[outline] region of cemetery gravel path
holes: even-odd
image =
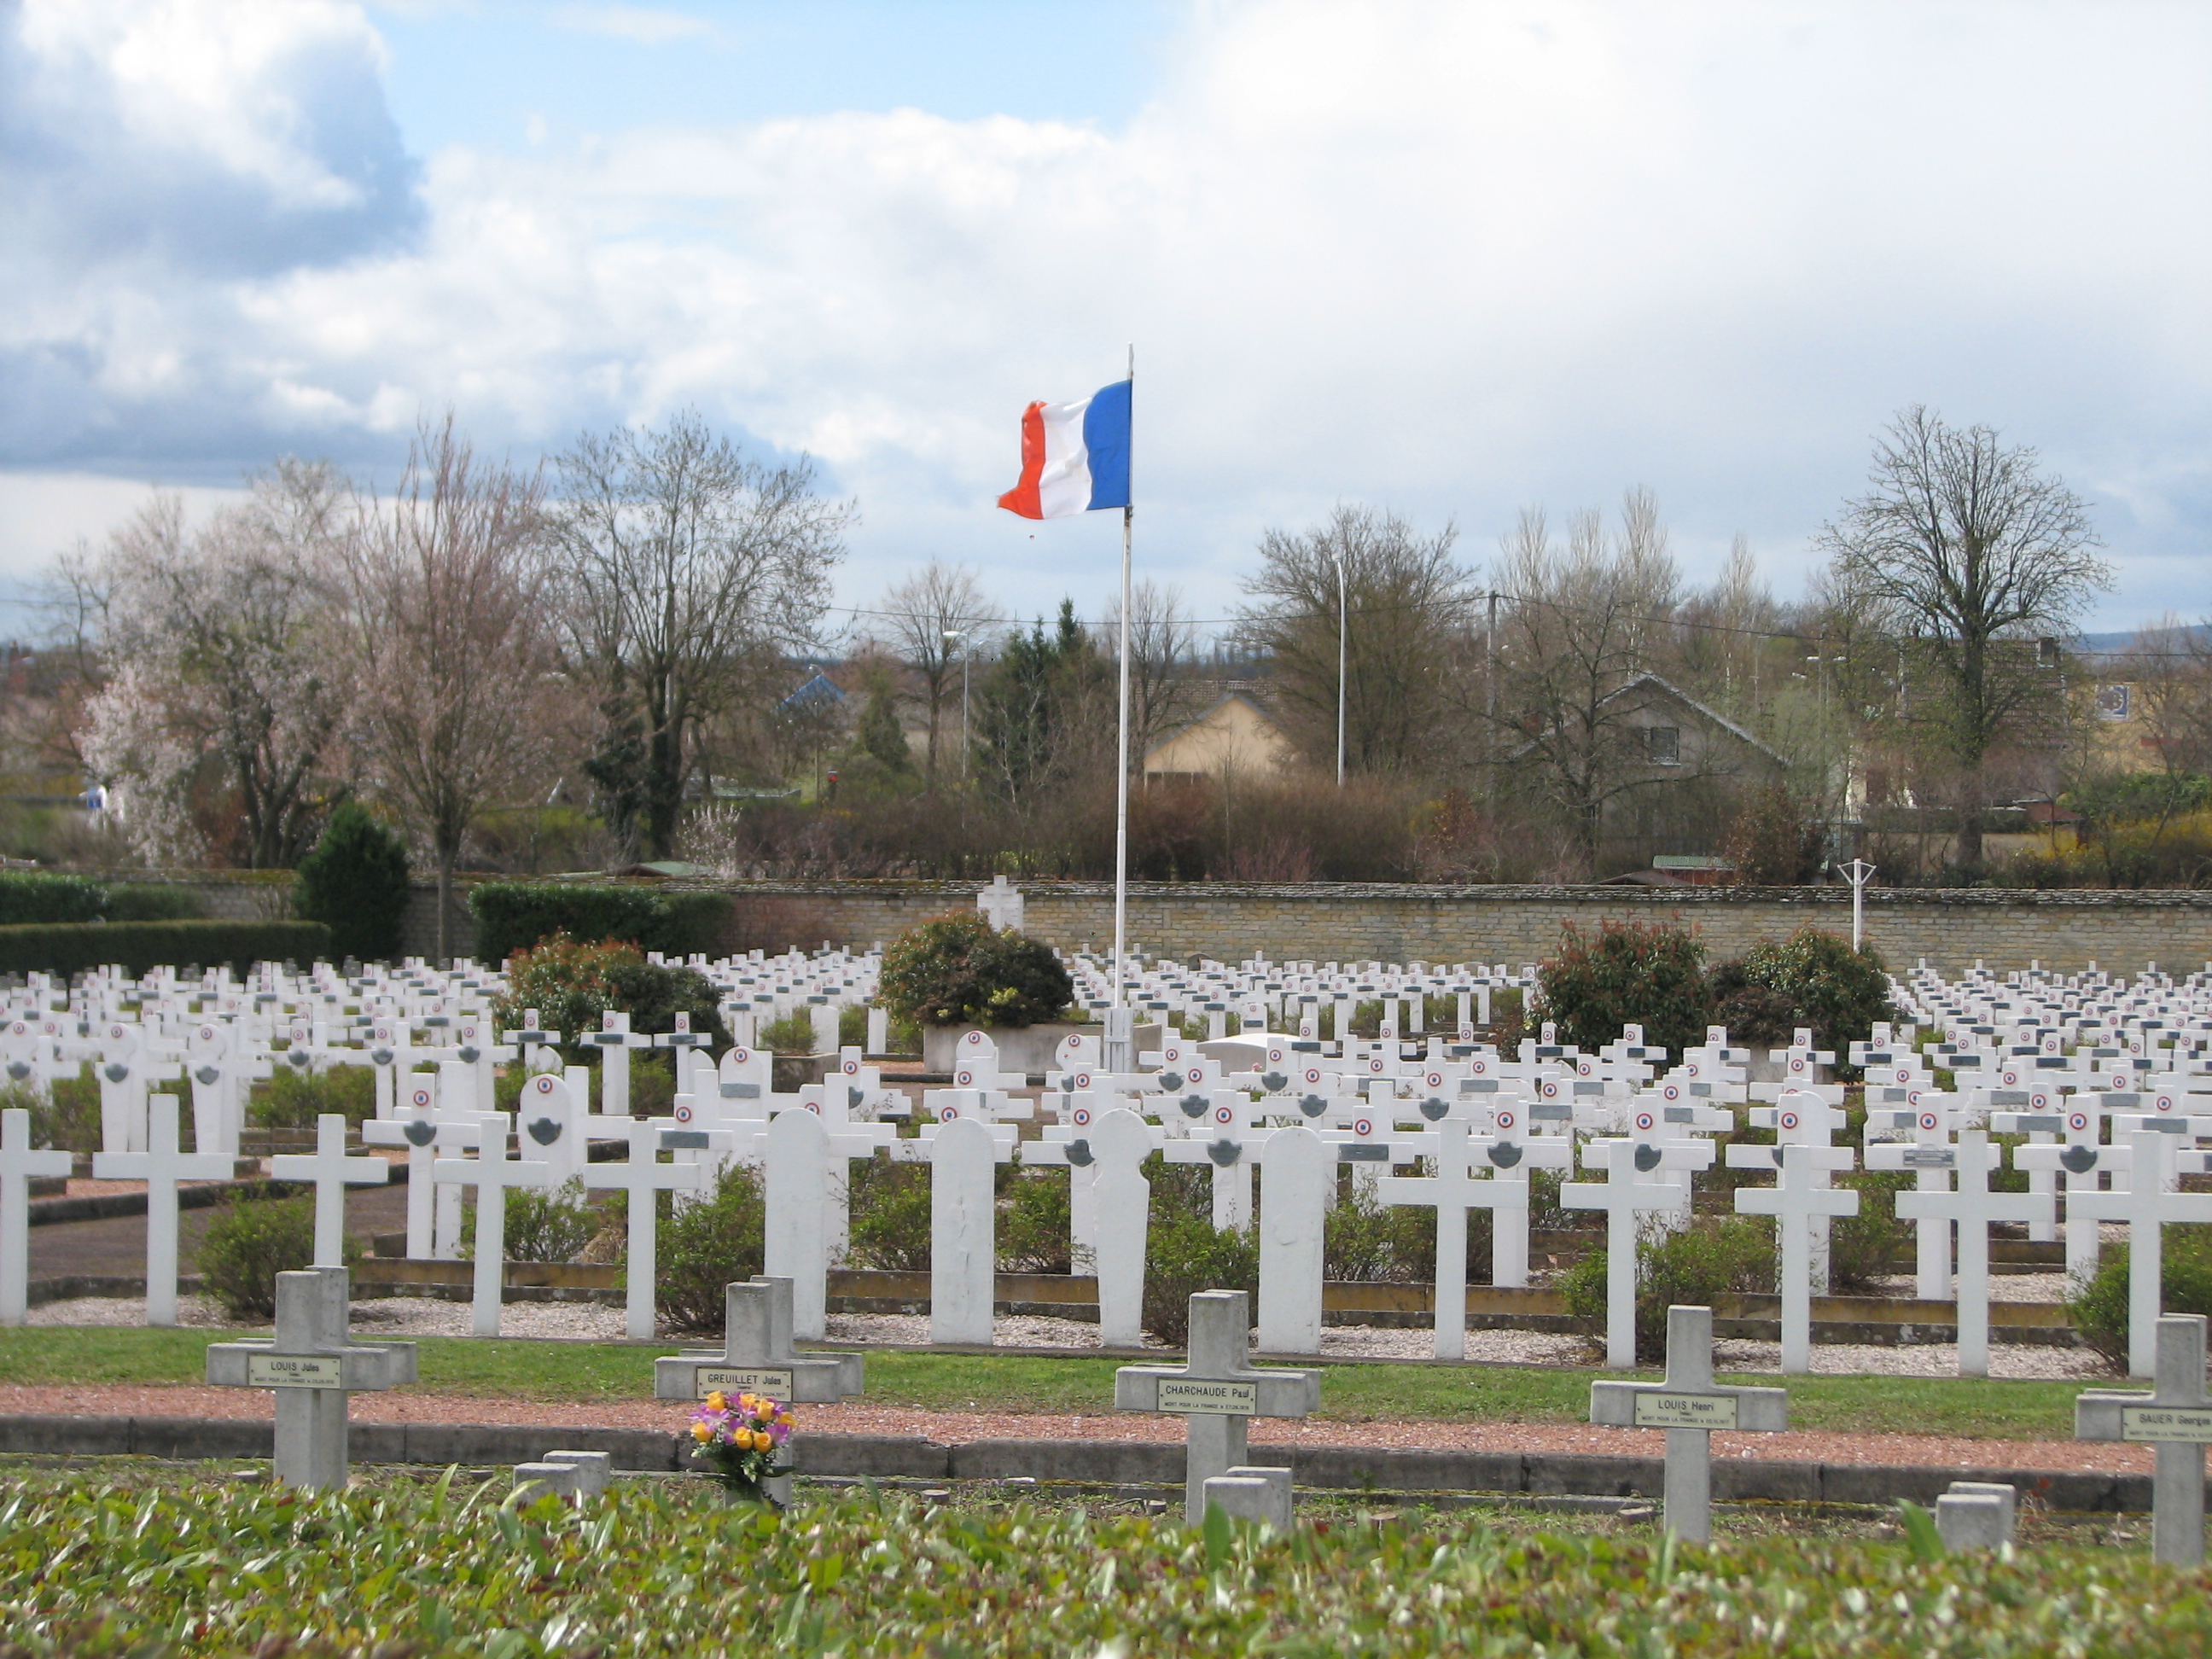
[[[1879,1464],[1893,1466],[2148,1474],[2153,1467],[2150,1447],[2114,1443],[1794,1431],[1778,1433],[1713,1435],[1713,1455],[1762,1462]],[[1573,1424],[1448,1423],[1428,1420],[1257,1420],[1249,1431],[1255,1444],[1659,1457],[1664,1451],[1662,1431],[1601,1429]],[[1006,1438],[1182,1441],[1182,1420],[1133,1413],[1069,1414],[963,1412],[848,1403],[798,1407],[802,1432],[921,1437],[944,1444]],[[679,1430],[688,1418],[687,1406],[644,1401],[559,1402],[398,1390],[353,1396],[351,1417],[360,1422],[471,1423],[552,1427]],[[273,1396],[257,1391],[204,1386],[0,1385],[0,1414],[266,1419],[273,1415]]]

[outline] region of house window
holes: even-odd
[[[2100,717],[2106,721],[2124,722],[2130,718],[2132,685],[2122,684],[2104,685],[2098,688],[2097,708]]]
[[[1653,726],[1644,729],[1647,758],[1654,764],[1663,765],[1679,764],[1679,728],[1669,726]]]

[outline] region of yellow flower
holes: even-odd
[[[705,1404],[710,1410],[720,1411],[726,1409],[726,1399],[723,1393],[718,1390],[711,1392],[706,1398]]]
[[[711,1439],[713,1431],[709,1425],[703,1422],[695,1422],[691,1428],[696,1440],[704,1443]]]

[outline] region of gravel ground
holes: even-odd
[[[1811,1352],[1814,1372],[1938,1377],[1958,1374],[1955,1344],[1881,1345],[1818,1344]],[[595,1303],[527,1303],[506,1304],[501,1334],[508,1338],[608,1341],[624,1340],[624,1310]],[[418,1297],[356,1300],[352,1326],[364,1337],[468,1336],[472,1327],[471,1305]],[[1511,1331],[1469,1330],[1466,1358],[1478,1363],[1583,1367],[1598,1363],[1592,1346],[1576,1336]],[[1427,1359],[1433,1356],[1433,1332],[1422,1328],[1332,1326],[1322,1330],[1322,1357],[1334,1359]],[[2074,1380],[2106,1376],[2093,1352],[2075,1348],[1995,1343],[1991,1349],[1991,1376],[2008,1379]],[[994,1322],[998,1346],[1081,1352],[1100,1346],[1096,1324],[1048,1317],[1001,1316]],[[929,1318],[908,1315],[830,1315],[827,1340],[866,1346],[924,1346],[929,1343]],[[47,1304],[28,1310],[31,1325],[125,1327],[144,1323],[142,1298],[84,1297]],[[1715,1343],[1716,1366],[1737,1372],[1779,1372],[1779,1343],[1723,1339]],[[211,1297],[180,1297],[178,1322],[196,1328],[227,1328],[233,1325]]]

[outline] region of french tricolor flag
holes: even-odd
[[[1031,403],[1024,414],[1022,426],[1022,471],[1018,484],[999,498],[999,506],[1020,516],[1040,520],[1076,515],[1089,510],[1129,507],[1133,382],[1127,380],[1103,387],[1085,401],[1063,404]]]

